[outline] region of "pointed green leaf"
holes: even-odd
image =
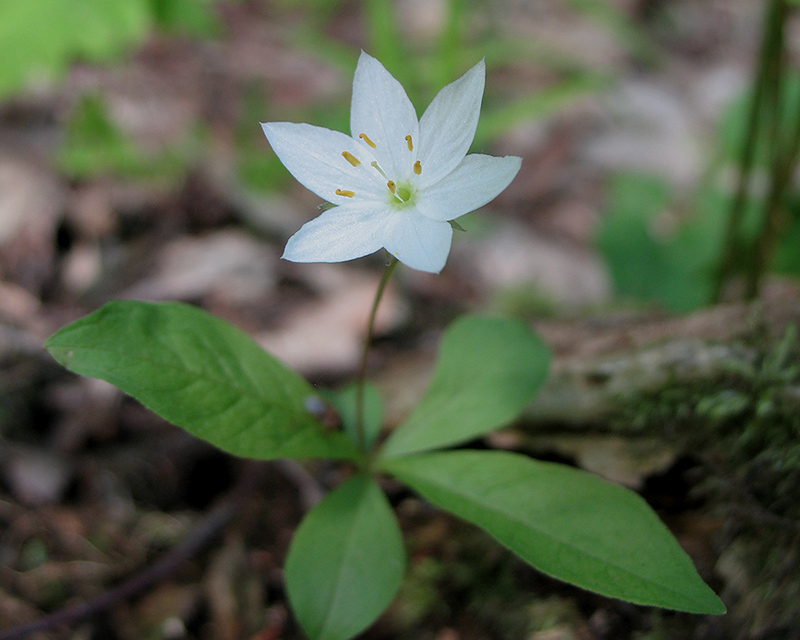
[[[325,497],[303,520],[293,539],[285,565],[286,585],[292,609],[307,635],[313,640],[345,640],[354,636],[374,622],[390,603],[399,588],[405,569],[405,554],[400,530],[393,512],[384,494],[371,478],[361,475],[352,478]]]
[[[503,426],[517,417],[530,402],[545,379],[549,364],[549,352],[545,344],[523,323],[515,320],[466,315],[453,323],[444,334],[434,375],[426,394],[414,411],[391,435],[382,449],[381,456],[385,458],[462,443]]]
[[[45,346],[54,358],[71,371],[110,382],[168,421],[233,454],[250,458],[311,457],[354,458],[357,454],[344,433],[327,431],[305,408],[315,394],[307,382],[268,354],[245,333],[197,308],[177,303],[158,304],[132,301],[111,302],[93,313],[61,329],[48,339]]]
[[[432,503],[482,528],[535,568],[553,577],[601,594],[637,603],[696,613],[723,614],[725,606],[698,575],[690,559],[653,511],[637,494],[582,471],[558,464],[539,462],[516,453],[463,450],[410,456],[383,462],[382,468],[406,483]]]

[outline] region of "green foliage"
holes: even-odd
[[[264,351],[242,331],[198,309],[178,303],[157,304],[131,301],[119,301],[107,304],[99,310],[63,328],[48,339],[45,346],[54,358],[67,368],[79,374],[103,379],[118,387],[170,422],[233,454],[260,459],[306,457],[357,458],[356,451],[342,432],[329,432],[307,411],[307,404],[317,396],[308,383]]]
[[[73,0],[66,2],[47,0],[1,0],[0,10],[0,101],[25,87],[28,82],[43,78],[56,78],[62,74],[70,63],[76,60],[106,62],[114,59],[128,48],[142,42],[156,24],[165,29],[207,35],[214,32],[217,23],[210,9],[210,0]]]
[[[278,158],[274,153],[268,153],[268,143],[258,123],[261,118],[256,114],[262,110],[263,100],[252,97],[246,99],[245,105],[252,108],[253,117],[244,119],[236,134],[237,144],[236,168],[239,179],[245,187],[255,190],[268,192],[278,190],[287,184],[289,175]]]
[[[351,383],[341,390],[324,394],[339,414],[344,429],[356,446],[359,441],[357,431],[357,387],[356,383]],[[370,449],[379,435],[383,425],[383,408],[381,395],[376,387],[372,384],[366,383],[364,387],[363,408],[365,447]]]
[[[742,151],[749,141],[753,148],[752,166],[765,172],[773,182],[782,162],[789,162],[789,172],[796,159],[791,160],[792,152],[780,162],[781,147],[790,147],[792,143],[792,132],[797,130],[797,115],[800,104],[800,74],[787,72],[780,80],[780,86],[773,88],[775,102],[770,113],[761,115],[758,126],[751,132],[747,126],[754,99],[752,90],[744,93],[731,103],[721,118],[718,129],[719,146],[723,161],[739,164]],[[789,183],[786,193],[776,202],[780,212],[779,234],[775,241],[775,249],[768,267],[779,273],[800,275],[800,251],[800,204],[797,197],[797,190]],[[739,272],[750,268],[753,254],[760,235],[768,232],[770,225],[765,222],[765,199],[753,194],[760,189],[752,188],[756,178],[748,173],[745,177],[745,184],[750,186],[749,195],[744,196],[750,205],[735,230],[733,239],[739,256],[746,256],[750,259],[734,265]],[[748,136],[754,137],[750,142]]]
[[[296,532],[285,565],[286,583],[293,610],[305,632],[315,640],[345,640],[354,636],[371,624],[389,604],[399,588],[405,569],[405,554],[400,530],[392,509],[381,489],[367,475],[359,475],[350,479],[325,497],[305,518]]]
[[[531,401],[546,377],[549,364],[549,352],[545,344],[521,322],[504,319],[475,316],[465,316],[452,324],[444,334],[434,375],[426,394],[413,412],[391,435],[381,450],[381,457],[395,457],[414,452],[459,444],[503,426],[515,418]]]
[[[23,87],[29,80],[60,75],[71,60],[107,61],[122,52],[126,47],[141,41],[150,27],[151,19],[145,0],[76,0],[69,2],[54,2],[50,0],[3,0],[0,24],[0,100]]]
[[[724,161],[737,163],[748,134],[747,124],[753,98],[753,90],[748,90],[735,98],[724,110],[717,126],[718,149]],[[790,131],[797,118],[797,107],[800,103],[800,73],[787,73],[782,79],[782,91],[777,97],[778,121],[775,126],[781,131]],[[766,126],[757,130],[756,135],[754,165],[767,168],[771,160],[771,143]]]
[[[690,560],[655,514],[638,495],[587,473],[561,465],[535,461],[520,455],[503,452],[455,451],[409,456],[384,462],[382,468],[396,476],[434,504],[482,528],[537,569],[556,578],[599,593],[637,603],[697,613],[723,614],[726,608],[697,574]]]
[[[775,251],[773,266],[774,272],[793,276],[800,277],[800,199],[797,194],[788,202],[785,210],[788,215],[785,224],[779,243]]]
[[[668,185],[658,178],[633,174],[622,174],[612,182],[605,217],[598,230],[597,241],[605,257],[618,293],[646,301],[656,302],[673,311],[688,311],[709,303],[712,295],[714,270],[720,258],[723,227],[729,199],[715,189],[705,188],[699,193],[694,207],[678,207]]]
[[[169,31],[186,33],[201,36],[212,36],[217,33],[219,25],[212,11],[212,0],[148,0],[156,23],[162,28]]]
[[[691,562],[648,506],[635,494],[580,471],[510,453],[478,451],[418,452],[459,444],[507,424],[528,405],[545,378],[549,360],[548,349],[522,322],[478,316],[463,317],[446,330],[430,387],[417,408],[377,451],[374,444],[381,427],[381,400],[376,388],[366,385],[363,396],[366,440],[360,452],[356,433],[357,391],[353,385],[337,393],[323,393],[340,415],[344,431],[324,426],[315,416],[324,405],[306,381],[284,367],[239,330],[195,308],[181,304],[157,304],[125,301],[112,303],[55,333],[45,344],[54,358],[73,371],[109,381],[166,419],[228,452],[253,458],[320,457],[347,459],[357,466],[356,475],[330,493],[304,518],[291,546],[286,564],[287,591],[298,621],[313,640],[347,640],[369,626],[393,599],[403,577],[405,558],[400,530],[388,501],[371,475],[377,471],[392,474],[438,506],[477,525],[542,572],[593,591],[639,603],[701,613],[724,613],[724,607],[697,575]]]
[[[58,162],[62,171],[74,178],[88,178],[111,174],[121,177],[148,178],[152,179],[180,175],[186,166],[190,154],[171,151],[153,157],[140,151],[131,139],[124,135],[112,122],[105,101],[98,96],[89,95],[83,97],[67,125],[63,144],[58,153]]]
[[[381,61],[388,71],[398,79],[403,86],[408,86],[410,81],[413,80],[407,60],[407,55],[402,45],[402,38],[398,28],[398,19],[396,13],[396,6],[388,0],[365,0],[362,4],[364,14],[366,30],[369,35],[371,53]]]
[[[736,196],[715,173],[690,196],[679,198],[665,181],[656,177],[629,173],[616,176],[610,186],[605,215],[598,229],[597,242],[606,259],[618,293],[648,302],[656,302],[673,311],[688,311],[713,302],[729,219]],[[800,204],[796,191],[787,194],[780,204],[782,213],[780,229],[768,267],[779,274],[800,275]],[[737,259],[733,267],[736,272],[747,272],[753,268],[755,248],[765,228],[765,204],[763,195],[745,194],[733,238]],[[723,167],[737,162],[748,135],[748,117],[752,96],[746,92],[731,104],[720,119],[717,138],[718,160]],[[797,106],[800,102],[800,75],[786,76],[778,107],[778,130],[790,130],[796,121]],[[753,165],[769,171],[774,158],[773,141],[768,139],[770,126],[758,128],[754,142]]]

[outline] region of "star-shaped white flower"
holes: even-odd
[[[482,61],[439,92],[420,119],[401,85],[376,59],[362,52],[355,72],[351,109],[351,136],[320,127],[284,122],[261,124],[276,155],[301,184],[334,206],[306,224],[289,239],[282,258],[297,262],[339,262],[357,258],[384,248],[404,264],[419,270],[437,273],[444,267],[450,248],[453,231],[449,222],[488,203],[510,184],[521,166],[521,159],[513,156],[497,157],[479,154],[466,155],[475,133],[484,86],[485,66]]]

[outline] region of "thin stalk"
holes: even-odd
[[[785,0],[772,0],[767,10],[757,72],[755,77],[745,139],[739,159],[739,172],[737,189],[728,218],[723,246],[723,254],[714,284],[713,300],[719,303],[725,281],[732,273],[740,257],[738,235],[744,216],[750,182],[750,176],[754,164],[765,93],[770,81],[776,58],[781,56],[782,32],[782,23],[785,16]]]
[[[786,190],[789,185],[800,154],[800,121],[797,121],[789,135],[785,153],[781,154],[777,153],[773,165],[770,189],[765,205],[764,218],[764,227],[754,247],[754,264],[746,283],[746,298],[751,299],[756,297],[760,280],[766,270],[785,219],[783,201]]]
[[[770,153],[770,187],[764,203],[761,232],[753,244],[753,261],[747,274],[745,290],[745,297],[752,300],[757,296],[759,283],[766,270],[781,227],[783,196],[796,160],[795,142],[792,135],[784,152],[784,139],[789,132],[781,131],[781,126],[784,122],[782,108],[785,97],[784,84],[784,25],[788,9],[787,0],[777,0],[777,7],[775,11],[775,30],[773,34],[775,52],[768,73],[768,90],[765,97],[769,115],[768,146]]]
[[[364,390],[366,379],[366,371],[369,348],[372,341],[374,325],[378,308],[388,281],[398,263],[397,259],[392,256],[379,283],[369,317],[366,334],[364,339],[356,383],[356,435],[361,450],[366,450],[366,438],[364,424]]]

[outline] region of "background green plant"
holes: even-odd
[[[0,100],[19,91],[32,81],[57,78],[75,61],[106,62],[113,60],[131,47],[142,42],[153,29],[162,28],[209,36],[216,28],[210,0],[76,0],[69,2],[52,2],[48,0],[3,0],[0,27]]]
[[[607,260],[619,294],[660,304],[670,310],[686,311],[721,300],[726,286],[737,277],[742,280],[741,292],[748,298],[755,298],[766,272],[798,275],[798,241],[800,237],[800,211],[796,186],[792,182],[800,150],[800,78],[790,64],[784,34],[792,10],[787,0],[772,0],[766,4],[760,56],[751,86],[724,111],[718,126],[713,164],[692,194],[680,193],[657,176],[619,175],[612,184],[605,214],[598,230],[598,243]],[[735,168],[735,188],[726,185],[720,170]]]

